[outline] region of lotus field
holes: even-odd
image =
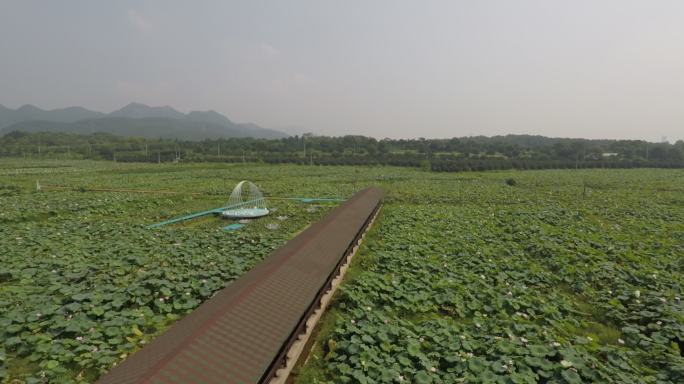
[[[17,168],[20,164],[7,164],[0,171],[0,299],[0,382],[17,379],[29,383],[91,382],[115,364],[148,342],[177,319],[195,308],[204,300],[249,269],[307,225],[319,219],[331,206],[316,206],[277,200],[270,205],[276,211],[268,218],[248,223],[241,230],[228,232],[221,229],[231,222],[210,216],[173,226],[148,229],[148,225],[173,216],[224,206],[233,187],[244,175],[245,169],[223,168],[213,170],[175,167],[138,167],[77,163],[50,169],[39,163],[33,168]],[[255,180],[271,195],[291,193],[283,178],[274,173],[276,181]],[[105,189],[126,189],[171,191],[179,193],[139,193],[87,190],[96,186]],[[48,187],[57,185],[74,187],[67,190]],[[41,186],[41,192],[36,192],[36,180]]]
[[[684,383],[684,289],[684,170],[573,170],[437,174],[420,170],[386,167],[344,167],[201,164],[120,164],[108,162],[33,162],[2,160],[0,170],[0,383],[89,383],[128,356],[334,207],[334,203],[308,204],[282,197],[350,197],[354,191],[373,184],[387,193],[382,210],[319,327],[308,362],[297,369],[294,381],[301,383],[611,383]],[[168,218],[225,205],[233,185],[244,178],[255,182],[269,199],[270,216],[250,222],[236,232],[222,230],[230,222],[212,216],[149,230],[148,225]]]
[[[509,383],[684,383],[684,291],[684,171],[555,171],[458,175],[436,179],[425,176],[420,183],[408,182],[395,185],[371,235],[354,262],[354,266],[320,332],[313,355],[300,373],[300,382]],[[504,177],[515,177],[515,187],[504,184]]]

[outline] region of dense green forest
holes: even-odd
[[[100,133],[85,135],[58,133],[40,133],[10,132],[0,138],[0,157],[54,158],[65,159],[96,159],[129,162],[254,162],[329,165],[389,165],[419,167],[436,171],[457,171],[505,169],[581,168],[684,167],[684,142],[680,140],[673,144],[630,140],[598,140],[555,138],[526,135],[513,135],[489,137],[480,136],[445,139],[377,139],[361,136],[334,137],[307,135],[274,139],[237,138],[197,141],[185,141],[174,139],[150,139],[116,136]]]

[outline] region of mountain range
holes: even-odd
[[[148,138],[171,138],[185,140],[198,140],[237,137],[276,138],[288,137],[286,133],[276,130],[263,128],[251,123],[235,123],[220,113],[213,111],[193,111],[185,114],[168,106],[152,107],[138,103],[130,103],[122,108],[107,114],[78,107],[71,107],[62,109],[44,110],[32,105],[25,105],[13,110],[0,105],[0,136],[13,131],[34,132],[57,132],[86,134],[98,132],[103,132],[121,136],[132,136]]]

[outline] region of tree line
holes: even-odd
[[[308,134],[278,139],[237,138],[197,141],[185,141],[174,139],[150,139],[115,136],[103,133],[84,135],[61,133],[38,133],[10,132],[0,138],[0,157],[18,157],[52,159],[89,159],[125,162],[261,162],[273,164],[286,163],[317,165],[386,165],[424,168],[434,171],[475,171],[505,169],[666,167],[684,167],[684,141],[673,143],[654,143],[638,140],[601,140],[554,138],[528,135],[514,135],[487,137],[482,136],[445,139],[378,139],[362,136],[327,137]]]

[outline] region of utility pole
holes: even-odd
[[[244,165],[246,163],[245,158],[245,152],[243,149],[242,154],[242,161]]]
[[[357,178],[358,180],[359,170],[357,169],[355,169],[352,182],[353,193],[356,193],[357,187]]]
[[[161,162],[160,157],[160,151],[158,151],[158,164],[162,163]]]
[[[145,157],[148,157],[148,145],[146,142],[145,147]]]
[[[220,141],[218,144],[217,156],[220,158],[221,155],[220,150]]]

